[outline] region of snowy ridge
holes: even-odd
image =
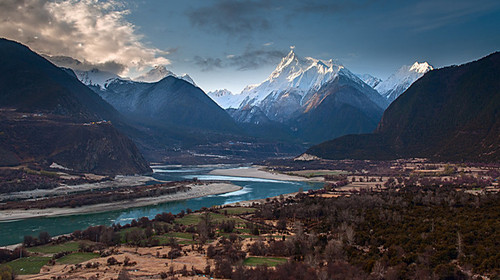
[[[217,103],[220,107],[225,109],[232,108],[238,108],[240,103],[243,101],[244,96],[240,94],[236,95],[234,94],[230,91],[226,89],[220,89],[218,90],[212,91],[207,93],[208,96]]]
[[[181,79],[190,83],[195,86],[197,86],[192,78],[187,74],[184,74],[180,76],[177,76],[177,78]]]
[[[115,79],[121,79],[119,76],[113,73],[99,70],[100,69],[93,69],[89,71],[75,70],[73,70],[77,77],[83,84],[93,86],[97,86],[101,89],[104,89],[106,84],[111,81]]]
[[[380,83],[382,82],[382,80],[369,74],[357,74],[358,77],[364,82],[371,87],[374,88]]]
[[[134,78],[133,81],[152,83],[157,82],[161,80],[166,77],[171,76],[184,80],[196,86],[195,82],[193,80],[188,74],[184,74],[179,76],[175,74],[171,71],[167,69],[164,65],[158,65],[160,66],[155,66],[154,68],[143,74]]]
[[[407,89],[417,80],[429,71],[433,70],[434,68],[426,62],[420,63],[416,61],[413,65],[409,66],[402,66],[397,72],[393,74],[386,80],[378,84],[375,88],[378,92],[390,102],[394,101],[398,97]]]
[[[150,83],[152,82],[156,82],[168,76],[175,76],[175,74],[162,65],[158,65],[160,66],[155,66],[154,68],[143,74],[134,78],[133,81],[146,82]]]

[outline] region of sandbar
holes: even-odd
[[[308,181],[321,182],[325,179],[322,177],[304,178],[306,177],[295,176],[264,170],[262,166],[253,166],[249,167],[245,167],[229,169],[214,169],[208,174],[213,175],[227,176],[246,177],[255,178],[276,180],[285,181]]]

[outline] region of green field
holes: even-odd
[[[200,222],[201,218],[201,215],[197,214],[190,214],[178,219],[177,219],[173,222],[180,224],[189,226],[190,225],[196,225]],[[212,222],[219,222],[227,220],[233,220],[237,222],[242,222],[240,219],[236,218],[229,218],[221,214],[211,213],[210,212],[210,216],[212,220]]]
[[[76,264],[88,261],[89,260],[100,257],[100,255],[96,253],[80,252],[76,252],[78,253],[73,253],[65,256],[57,260],[56,262],[60,264]]]
[[[221,210],[221,211],[223,214],[226,210],[228,215],[237,215],[247,213],[253,213],[257,210],[255,208],[237,207],[229,207]]]
[[[79,243],[77,242],[67,242],[65,243],[53,245],[50,244],[39,246],[27,248],[29,252],[45,254],[53,254],[61,252],[68,252],[77,251],[79,248]]]
[[[8,265],[13,269],[14,274],[20,275],[33,274],[37,274],[39,273],[42,266],[46,265],[51,258],[49,257],[32,256],[28,257],[19,259],[6,263]]]
[[[193,233],[183,232],[170,232],[164,235],[167,237],[172,237],[184,239],[192,240]]]
[[[176,238],[178,244],[185,244],[183,245],[190,244],[195,244],[196,242],[192,239],[193,234],[192,233],[178,232],[171,232],[161,236],[156,236],[155,238],[159,240],[160,244],[161,245],[165,245],[169,243],[169,239],[172,237]]]
[[[286,258],[272,257],[249,257],[245,259],[243,264],[249,266],[267,265],[268,266],[275,266],[279,264],[286,263],[287,259]]]

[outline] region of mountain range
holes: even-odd
[[[306,147],[331,139],[335,139],[312,147],[306,152],[324,158],[343,158],[384,159],[415,156],[449,160],[496,160],[498,156],[498,80],[498,53],[469,64],[435,70],[426,62],[403,67],[384,81],[370,75],[355,75],[344,66],[334,61],[298,57],[293,49],[281,61],[270,75],[260,84],[248,86],[239,95],[223,89],[205,94],[187,75],[177,76],[163,66],[159,66],[133,80],[100,70],[81,71],[57,67],[20,44],[2,39],[0,46],[2,59],[0,83],[0,152],[2,165],[32,162],[49,165],[54,162],[74,170],[111,174],[122,173],[144,173],[150,170],[141,153],[151,161],[169,161],[179,150],[183,158],[197,157],[230,158],[241,160],[290,155],[301,151]]]
[[[342,65],[331,60],[321,60],[308,57],[304,58],[297,56],[293,49],[281,61],[267,79],[260,84],[247,86],[240,94],[234,94],[227,90],[220,90],[206,93],[218,105],[226,110],[240,128],[239,132],[247,136],[268,139],[279,139],[309,143],[317,143],[346,134],[371,132],[375,129],[384,109],[413,82],[432,67],[425,63],[416,63],[410,67],[403,67],[385,82],[370,75],[355,75]],[[206,102],[202,105],[196,102],[178,101],[185,103],[189,111],[210,112],[219,112],[211,115],[220,117],[218,122],[195,113],[187,115],[183,118],[176,120],[174,125],[171,121],[182,114],[170,96],[183,99],[193,95],[182,96],[172,92],[171,86],[156,85],[168,76],[186,80],[195,87],[185,87],[181,90],[195,91],[199,90],[189,76],[177,76],[163,66],[157,66],[146,73],[133,79],[122,79],[110,73],[94,70],[83,73],[75,71],[79,79],[90,87],[124,115],[148,123],[170,127],[179,127],[183,130],[201,129],[226,134],[238,134],[234,124],[230,123],[224,115],[211,104]],[[179,134],[178,141],[185,142],[183,136]],[[378,93],[377,88],[386,92]],[[151,94],[153,88],[155,93]]]
[[[375,132],[370,134],[344,136],[312,147],[306,153],[328,159],[390,159],[416,157],[424,157],[447,161],[500,161],[500,90],[500,53],[496,52],[479,60],[459,66],[452,66],[430,71],[414,83],[387,108]]]

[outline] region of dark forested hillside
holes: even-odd
[[[132,174],[149,172],[150,168],[131,140],[117,131],[112,124],[121,124],[119,112],[75,78],[22,45],[12,41],[0,39],[0,100],[0,106],[2,123],[0,127],[0,165],[10,165],[29,162],[35,162],[49,165],[54,161],[74,170],[110,174],[123,173]]]
[[[307,153],[330,159],[354,158],[359,159],[384,159],[406,157],[428,157],[441,160],[466,161],[496,161],[500,159],[500,78],[500,53],[497,52],[479,60],[464,65],[447,67],[430,72],[416,82],[386,110],[375,133],[357,136],[351,135],[332,140],[310,148]]]

